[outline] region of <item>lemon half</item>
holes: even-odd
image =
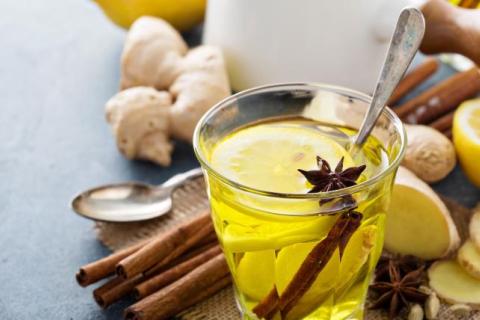
[[[454,143],[462,168],[469,179],[478,187],[480,187],[480,103],[480,99],[474,99],[462,103],[455,113],[454,117],[452,130]]]

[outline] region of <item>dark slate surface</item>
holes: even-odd
[[[185,144],[177,144],[172,167],[163,169],[147,163],[125,161],[118,153],[108,127],[105,123],[103,108],[105,101],[115,93],[118,87],[119,69],[118,62],[125,33],[107,21],[93,2],[68,0],[31,1],[25,0],[1,0],[0,8],[0,237],[0,319],[119,319],[123,308],[129,301],[114,306],[106,311],[99,310],[91,297],[91,288],[83,289],[75,285],[74,274],[79,266],[106,255],[109,251],[96,241],[92,228],[92,222],[73,215],[68,206],[69,199],[77,192],[94,185],[125,180],[141,180],[157,184],[175,173],[196,166],[191,147]],[[473,205],[480,197],[479,191],[467,183],[458,168],[449,178],[435,187],[443,193],[455,197],[467,205]],[[190,43],[199,41],[198,31],[186,36]],[[452,72],[446,66],[434,81]]]

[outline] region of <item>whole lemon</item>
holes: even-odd
[[[118,25],[128,29],[133,22],[138,18],[147,15],[162,18],[171,24],[177,29],[181,31],[185,31],[195,26],[203,20],[206,4],[206,0],[94,0],[109,18]]]

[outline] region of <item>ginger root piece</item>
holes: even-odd
[[[455,225],[446,206],[431,188],[406,168],[400,167],[397,173],[392,195],[391,203],[387,214],[385,236],[385,246],[387,250],[404,255],[413,255],[428,260],[444,257],[459,246],[460,239]]]
[[[165,21],[152,17],[142,17],[133,24],[127,36],[121,63],[122,71],[121,86],[127,93],[120,92],[107,103],[107,118],[112,125],[119,149],[129,159],[137,158],[144,159],[166,166],[170,164],[170,154],[173,148],[169,138],[174,138],[191,142],[195,125],[208,109],[231,93],[223,57],[220,49],[210,46],[200,46],[189,51],[180,34]],[[160,93],[154,89],[169,91]]]
[[[136,86],[150,86],[160,90],[168,89],[168,88],[182,71],[182,58],[187,53],[188,48],[178,31],[171,27],[168,23],[161,19],[146,16],[138,19],[134,22],[128,33],[121,59],[121,89],[124,89]]]
[[[429,183],[437,182],[447,176],[454,168],[456,164],[456,156],[454,147],[451,141],[440,132],[428,126],[420,125],[405,125],[408,139],[408,143],[406,153],[402,165],[408,168],[420,178]]]
[[[469,232],[470,238],[476,248],[476,249],[480,251],[480,204],[476,204],[478,205],[473,209],[473,214],[470,221],[469,228]]]
[[[175,138],[181,139],[187,141],[191,141],[196,124],[203,114],[214,105],[221,100],[230,95],[230,89],[228,79],[222,54],[218,48],[210,46],[201,46],[189,51],[183,62],[184,71],[179,76],[172,85],[169,90],[175,101],[170,113],[172,133]]]
[[[106,114],[107,120],[111,125],[116,138],[117,145],[120,151],[129,159],[135,158],[149,160],[164,166],[169,165],[171,160],[170,155],[172,151],[173,147],[169,140],[170,137],[169,132],[170,128],[169,123],[169,111],[172,103],[170,94],[166,91],[161,92],[149,87],[135,87],[120,92],[110,99],[106,105]]]
[[[457,256],[457,260],[460,265],[463,269],[473,277],[480,280],[480,253],[474,245],[471,240],[467,240],[461,247],[458,252]]]
[[[149,160],[161,165],[166,166],[170,164],[170,153],[174,150],[169,138],[174,138],[191,142],[195,126],[205,112],[218,102],[231,94],[222,53],[219,48],[208,46],[200,46],[190,51],[179,33],[163,20],[152,17],[143,17],[136,20],[128,33],[122,56],[122,67],[121,88],[126,89],[113,97],[107,104],[107,119],[112,125],[119,149],[129,159],[135,158]],[[161,92],[156,90],[166,90]]]
[[[436,262],[428,269],[429,286],[436,292],[439,297],[452,304],[468,304],[476,307],[480,307],[480,280],[472,277],[454,260],[445,260]]]

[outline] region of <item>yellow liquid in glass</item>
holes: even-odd
[[[210,175],[208,181],[214,224],[229,265],[234,280],[237,297],[245,319],[258,319],[252,309],[274,289],[280,296],[287,286],[312,248],[324,238],[341,213],[320,214],[318,213],[336,201],[320,206],[318,199],[292,199],[281,197],[264,196],[236,188]],[[356,132],[347,128],[323,125],[308,120],[282,119],[282,120],[259,123],[235,131],[218,142],[207,156],[212,168],[231,181],[247,187],[272,192],[295,194],[306,194],[311,187],[297,169],[311,170],[317,168],[315,156],[319,155],[328,161],[333,169],[342,156],[345,160],[344,169],[355,165],[366,164],[367,168],[357,182],[362,182],[378,174],[388,165],[388,153],[376,139],[369,138],[360,153],[353,158],[345,148],[349,138]],[[393,177],[388,177],[365,190],[353,195],[358,204],[357,211],[363,214],[361,225],[351,237],[340,259],[338,248],[313,283],[291,311],[284,315],[284,319],[361,319],[363,315],[363,305],[371,276],[382,249],[385,213]],[[271,319],[282,319],[281,313],[277,312]]]

